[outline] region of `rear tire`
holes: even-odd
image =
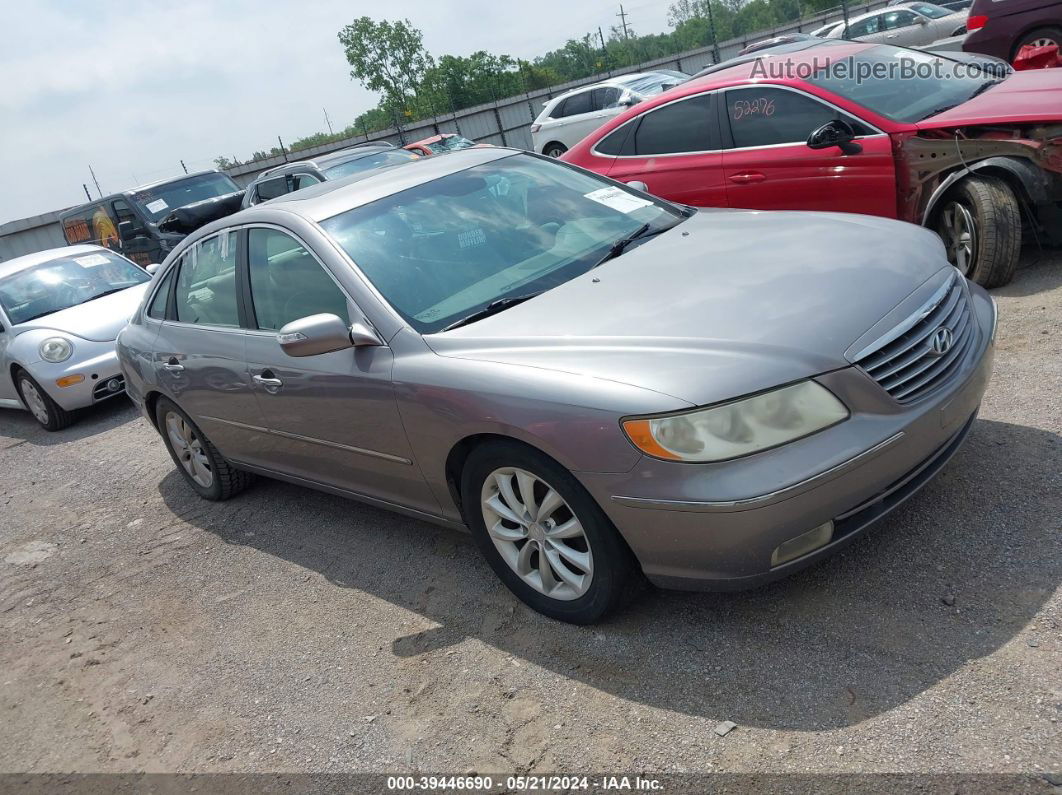
[[[1016,42],[1010,58],[1012,62],[1023,47],[1030,44],[1046,45],[1055,44],[1062,53],[1062,28],[1051,26],[1046,26],[1029,32]]]
[[[970,176],[957,183],[944,198],[936,214],[936,230],[944,242],[949,261],[958,268],[971,280],[987,288],[999,287],[1010,282],[1016,269],[1021,247],[1022,229],[1020,210],[1016,196],[1010,186],[998,178],[983,176]]]
[[[476,544],[501,581],[526,604],[548,617],[575,624],[594,624],[626,600],[642,578],[633,554],[593,498],[565,468],[543,454],[518,443],[500,441],[483,444],[470,454],[462,471],[461,486],[463,511]]]
[[[561,143],[553,142],[544,147],[543,153],[548,157],[557,158],[564,154],[569,149]]]
[[[21,400],[25,406],[45,430],[52,432],[66,428],[74,422],[75,417],[74,413],[64,409],[25,371],[20,369],[16,376],[16,383]]]
[[[215,501],[227,500],[245,489],[254,479],[253,475],[236,468],[226,461],[188,415],[167,398],[160,398],[155,407],[156,421],[168,450],[178,470],[190,486],[204,499]]]

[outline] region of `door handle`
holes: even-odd
[[[165,370],[172,372],[181,372],[185,369],[183,365],[181,365],[175,357],[170,357],[167,362],[162,365]]]
[[[740,184],[752,183],[766,181],[766,176],[760,172],[744,172],[729,176],[730,181]]]
[[[283,381],[275,376],[271,371],[267,370],[260,374],[252,375],[252,380],[257,384],[263,387],[265,391],[271,394],[275,394],[283,385]]]
[[[887,34],[885,38],[888,39],[895,39],[897,36],[897,34]]]

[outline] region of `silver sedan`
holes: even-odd
[[[74,411],[124,393],[124,383],[115,352],[115,338],[140,303],[151,276],[128,259],[108,249],[90,244],[41,251],[0,263],[0,407],[28,409],[46,430],[59,430],[74,421]]]
[[[954,12],[931,3],[918,0],[911,0],[852,18],[846,26],[842,24],[825,34],[827,38],[837,38],[907,47],[918,47],[965,33],[968,10]]]
[[[699,210],[674,205],[551,158],[500,148],[462,150],[406,168],[311,187],[220,220],[188,237],[163,265],[154,288],[117,342],[130,396],[161,435],[188,486],[207,499],[226,499],[246,487],[254,474],[279,478],[469,530],[502,582],[535,609],[566,622],[593,622],[619,603],[643,574],[660,585],[688,588],[742,588],[787,574],[840,547],[913,494],[944,466],[970,430],[990,373],[995,319],[993,300],[949,265],[939,237],[914,225],[853,214]]]

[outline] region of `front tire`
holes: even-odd
[[[190,486],[204,499],[215,501],[227,500],[245,489],[253,479],[253,475],[236,468],[226,461],[188,415],[167,398],[160,398],[155,409],[157,426],[161,431],[166,446],[178,470]]]
[[[547,145],[543,151],[543,152],[547,157],[558,158],[564,154],[569,148],[558,142],[554,142]]]
[[[970,176],[957,183],[945,197],[937,214],[936,230],[944,242],[949,261],[970,279],[987,288],[999,287],[1010,282],[1016,269],[1020,251],[1022,232],[1020,211],[1017,199],[1011,187],[996,177]]]
[[[74,413],[65,410],[25,371],[19,370],[16,377],[16,383],[22,402],[44,429],[51,432],[57,431],[67,427],[73,423],[75,418]]]
[[[526,604],[546,616],[574,624],[596,623],[619,605],[637,581],[639,573],[633,555],[592,497],[567,470],[541,453],[519,444],[508,442],[490,442],[471,452],[462,473],[462,505],[476,545],[503,583]]]

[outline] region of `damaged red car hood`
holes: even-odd
[[[918,122],[917,127],[924,130],[945,127],[1007,123],[1025,123],[1062,121],[1062,69],[1044,69],[1015,72],[1000,83],[968,101],[951,109]]]

